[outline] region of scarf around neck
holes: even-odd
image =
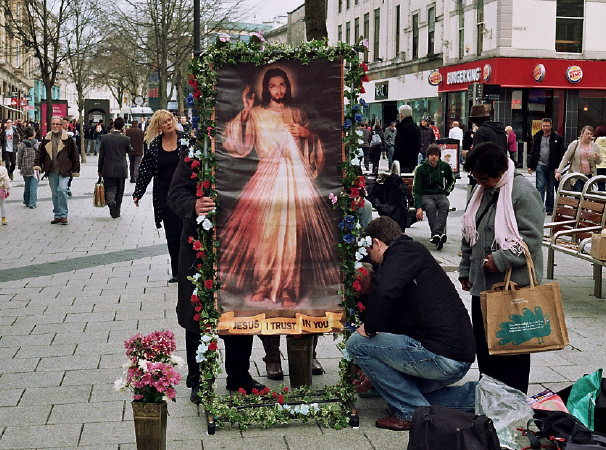
[[[495,241],[501,250],[511,250],[514,254],[519,254],[523,251],[522,244],[522,238],[519,233],[517,222],[513,208],[512,199],[512,195],[513,181],[515,173],[515,166],[512,160],[508,159],[508,170],[502,175],[499,181],[495,186],[495,189],[499,189],[499,195],[496,205],[496,209],[494,222],[495,232]],[[462,217],[463,225],[463,238],[467,240],[471,246],[475,245],[478,235],[476,228],[476,216],[481,203],[485,188],[479,185],[471,198],[466,210]]]

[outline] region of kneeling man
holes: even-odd
[[[347,352],[387,403],[393,415],[376,421],[377,427],[395,430],[406,430],[410,428],[412,415],[417,407],[436,404],[473,412],[476,382],[469,382],[461,386],[449,386],[464,377],[475,358],[475,342],[470,318],[452,282],[425,246],[404,235],[396,222],[385,215],[370,222],[365,232],[373,241],[368,253],[373,262],[381,267],[375,272],[363,315],[363,325],[346,341]]]

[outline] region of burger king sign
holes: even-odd
[[[568,81],[575,84],[580,82],[583,76],[583,72],[581,68],[578,66],[574,65],[569,67],[568,68],[566,72],[566,77]]]
[[[430,85],[434,86],[438,86],[442,81],[442,75],[437,71],[433,71],[429,74],[428,79],[428,81]]]

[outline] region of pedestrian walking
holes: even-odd
[[[5,199],[9,196],[10,186],[10,180],[7,168],[0,165],[0,206],[1,220],[2,225],[7,225],[6,212]],[[1,165],[2,160],[0,158],[0,163]]]
[[[24,128],[24,138],[19,145],[18,150],[18,167],[24,180],[23,204],[30,209],[35,209],[37,204],[38,173],[33,169],[34,165],[36,151],[39,143],[34,137],[34,129],[30,127]]]
[[[138,126],[139,122],[136,120],[131,121],[131,127],[126,130],[126,134],[131,140],[131,144],[133,151],[129,156],[130,183],[136,183],[137,178],[138,176],[139,168],[144,152],[144,142],[145,132]]]
[[[34,170],[44,172],[44,176],[48,178],[52,196],[54,219],[49,223],[68,225],[68,183],[71,176],[79,178],[80,168],[80,162],[78,153],[73,140],[62,127],[63,121],[61,117],[55,116],[51,120],[51,129],[42,140],[36,151],[36,155],[34,163]]]
[[[19,134],[16,128],[12,125],[13,123],[11,119],[7,119],[5,122],[5,126],[0,135],[0,140],[2,147],[3,158],[4,158],[10,180],[13,180],[13,175],[16,165],[16,158],[18,147],[20,140]]]

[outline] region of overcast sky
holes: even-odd
[[[287,15],[287,13],[295,9],[304,3],[304,0],[244,0],[244,4],[245,8],[251,10],[245,16],[243,21],[250,22],[255,22],[259,23],[263,21],[268,21],[279,15]]]

